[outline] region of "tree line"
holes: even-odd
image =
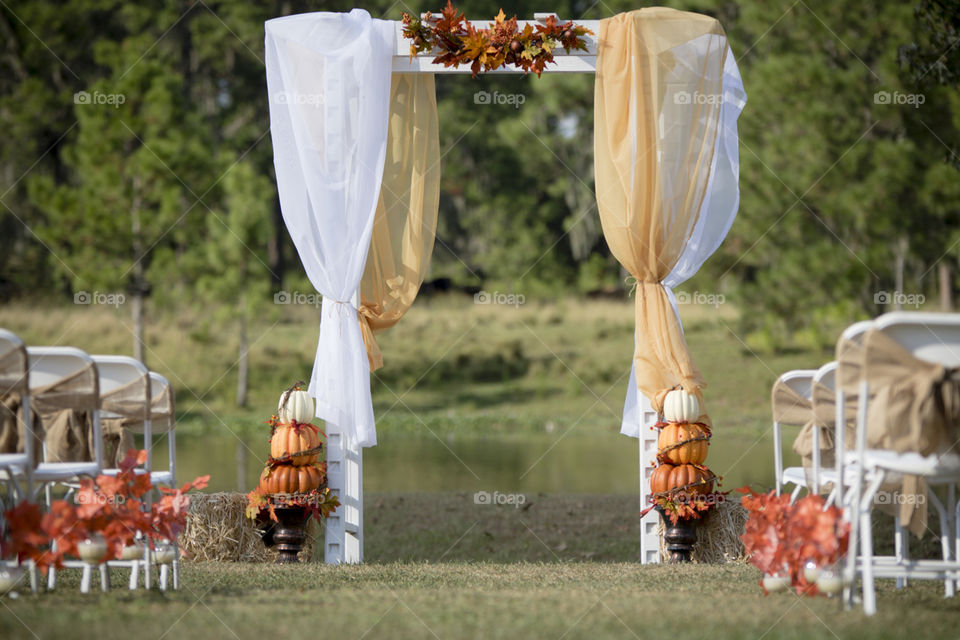
[[[139,338],[148,302],[161,313],[175,297],[215,307],[245,341],[245,325],[280,289],[310,290],[280,217],[273,172],[264,66],[263,22],[271,17],[308,11],[345,11],[360,5],[376,17],[399,19],[401,12],[440,8],[423,2],[274,0],[267,2],[164,0],[148,3],[96,0],[41,3],[19,0],[0,6],[0,131],[0,300],[47,298],[69,300],[79,292],[124,292]],[[741,328],[753,343],[771,348],[830,340],[833,327],[898,304],[929,298],[945,308],[952,306],[960,243],[960,92],[960,13],[955,2],[839,1],[778,2],[708,0],[659,3],[718,17],[729,35],[750,99],[740,120],[742,200],[739,216],[726,243],[690,287],[722,293],[740,309]],[[438,237],[429,278],[535,295],[594,292],[627,295],[624,274],[604,244],[595,205],[592,152],[593,76],[534,77],[439,77],[437,84],[443,170]],[[647,3],[556,0],[550,8],[563,18],[597,19]],[[457,3],[473,19],[493,18],[501,4],[482,0]],[[544,10],[542,3],[520,1],[503,8],[523,18]],[[143,359],[142,340],[135,340],[134,353]]]

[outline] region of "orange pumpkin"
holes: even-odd
[[[271,447],[271,457],[278,459],[292,454],[317,448],[320,444],[319,431],[317,427],[311,424],[295,423],[282,423],[276,427],[270,441]],[[319,454],[294,456],[290,461],[295,466],[311,465],[317,461]]]
[[[658,440],[658,446],[662,460],[676,465],[683,464],[702,464],[707,457],[709,432],[701,425],[697,423],[677,423],[671,422],[661,429]]]
[[[661,464],[652,471],[650,482],[650,489],[652,493],[665,493],[669,488],[669,478],[671,473],[675,467],[669,464]]]
[[[650,483],[651,493],[662,493],[691,485],[685,490],[692,494],[706,494],[712,491],[714,475],[706,467],[690,464],[673,465],[667,464],[661,464],[652,473]]]
[[[289,465],[280,465],[273,468],[268,467],[262,472],[259,485],[261,490],[268,493],[305,493],[317,488],[326,480],[324,465],[295,466]]]

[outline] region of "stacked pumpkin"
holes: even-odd
[[[681,492],[691,495],[705,495],[712,492],[715,476],[703,463],[706,459],[711,432],[705,423],[700,422],[700,405],[696,395],[678,389],[670,391],[666,396],[663,405],[663,422],[658,423],[655,428],[659,429],[657,464],[651,475],[650,486],[652,497],[673,496]]]
[[[266,494],[290,494],[307,493],[324,485],[326,480],[326,464],[318,461],[322,451],[319,428],[310,423],[314,416],[313,400],[307,392],[295,386],[281,395],[277,416],[271,421],[270,458],[260,477],[259,490]]]

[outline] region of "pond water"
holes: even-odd
[[[473,436],[420,437],[405,435],[381,435],[379,445],[364,451],[364,491],[369,492],[423,492],[464,491],[629,494],[638,492],[638,445],[637,440],[616,434],[570,435],[565,437],[558,433],[487,437]],[[204,474],[212,475],[208,491],[249,490],[255,486],[269,447],[263,436],[250,436],[242,441],[231,433],[177,437],[177,475],[180,482]],[[723,478],[723,489],[730,490],[748,484],[758,489],[772,486],[773,476],[772,440],[768,438],[714,435],[706,465]],[[166,458],[166,452],[158,448],[154,455],[160,465]],[[785,449],[786,460],[791,460],[788,445]]]

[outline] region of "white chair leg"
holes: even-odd
[[[172,574],[173,590],[179,591],[180,587],[180,579],[179,572],[180,566],[179,559],[174,559],[172,563]]]
[[[872,616],[877,612],[875,583],[874,579],[871,512],[873,501],[877,491],[882,484],[885,474],[877,469],[873,478],[861,498],[859,506],[859,532],[861,544],[861,564],[863,609],[865,614]]]
[[[35,563],[31,558],[27,563],[31,592],[34,593],[39,593],[39,580],[38,571]]]
[[[931,489],[928,493],[929,502],[933,504],[937,512],[940,524],[941,533],[940,537],[943,559],[945,563],[950,563],[952,552],[953,536],[950,531],[950,527],[947,514],[943,504]],[[955,594],[955,583],[950,571],[946,571],[944,575],[944,583],[945,597],[953,597]]]
[[[47,590],[51,591],[55,590],[57,581],[57,569],[54,567],[50,567],[48,571],[47,580]]]
[[[837,486],[838,485],[834,484],[831,489],[825,501],[823,509],[825,511],[831,506],[835,506],[837,502],[838,498]]]
[[[860,520],[862,576],[863,610],[866,615],[874,615],[876,611],[876,598],[872,560],[872,533],[870,508],[861,509]]]
[[[132,562],[129,579],[129,584],[128,586],[129,590],[136,590],[139,583],[139,574],[141,563],[137,560],[133,560]]]
[[[955,508],[955,516],[954,520],[955,526],[954,534],[955,548],[955,557],[960,562],[960,502],[957,502]],[[954,577],[956,578],[955,585],[960,588],[960,572]]]
[[[161,591],[166,591],[167,589],[169,572],[170,564],[162,564],[160,568],[159,587]]]
[[[144,588],[149,591],[152,587],[152,551],[148,541],[145,546],[144,557],[145,560],[143,564],[144,570]]]
[[[109,568],[106,562],[102,562],[99,566],[100,579],[102,592],[108,592],[110,588],[110,583]]]
[[[894,531],[895,553],[896,561],[898,565],[903,565],[905,560],[903,547],[904,539],[904,530],[901,522],[899,516],[894,517]],[[896,577],[896,588],[900,589],[906,586],[906,577]]]
[[[797,485],[791,493],[790,501],[791,506],[796,500],[803,487],[801,485]]]
[[[82,570],[81,584],[80,587],[81,593],[89,593],[90,589],[90,585],[92,573],[92,569],[91,564],[85,563]]]
[[[859,541],[859,506],[856,501],[848,501],[845,513],[849,519],[850,530],[845,567],[843,569],[843,580],[842,599],[844,610],[851,610],[854,600],[854,591],[857,574],[856,566],[858,557],[857,548]],[[854,488],[851,488],[851,500],[855,498],[853,494]]]

